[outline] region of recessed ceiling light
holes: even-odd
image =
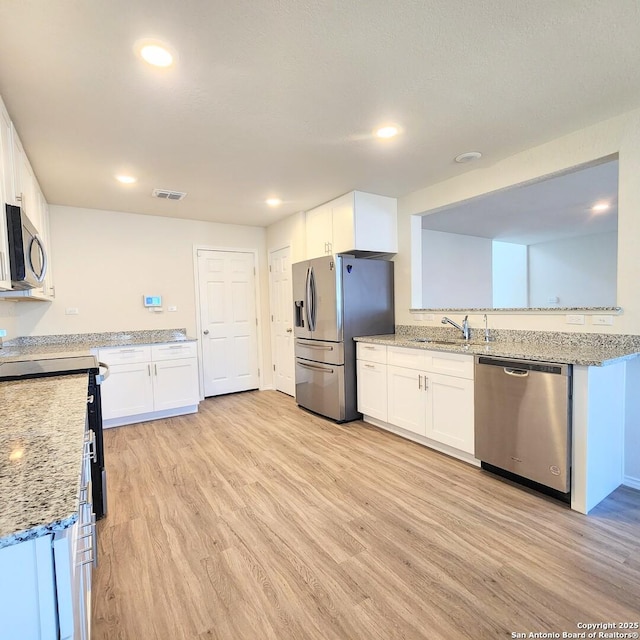
[[[386,125],[375,130],[375,135],[380,138],[390,138],[394,137],[399,134],[400,130],[396,125]]]
[[[282,200],[279,198],[274,198],[269,198],[265,201],[268,206],[272,207],[276,207],[282,204]]]
[[[591,210],[594,212],[602,212],[606,211],[610,208],[610,204],[606,202],[600,202],[593,205]]]
[[[135,177],[126,175],[119,175],[115,176],[116,179],[117,180],[123,184],[132,184],[136,182],[138,180]]]
[[[163,67],[169,67],[173,62],[174,58],[172,53],[166,48],[158,44],[146,44],[140,48],[140,54],[145,61],[154,66]]]
[[[459,155],[455,157],[455,163],[465,163],[474,161],[481,158],[482,154],[476,151],[471,152],[466,152]]]

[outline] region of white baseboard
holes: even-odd
[[[131,416],[126,416],[103,420],[103,428],[110,428],[165,418],[172,417],[194,413],[198,412],[198,405],[189,405],[191,406],[181,407],[173,409],[135,415]]]
[[[640,478],[636,478],[631,476],[624,476],[623,483],[623,485],[639,490],[640,490]]]
[[[480,460],[478,460],[471,454],[434,441],[428,438],[388,423],[370,416],[364,415],[362,420],[372,425],[413,441],[417,443],[458,459],[474,466],[480,466]]]

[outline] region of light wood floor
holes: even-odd
[[[105,440],[109,487],[109,516],[99,524],[99,566],[93,575],[93,639],[286,640],[389,640],[398,638],[439,640],[512,638],[511,632],[578,632],[577,623],[640,621],[640,492],[621,487],[588,517],[459,462],[360,422],[341,426],[299,410],[292,399],[276,392],[252,392],[206,400],[196,415],[107,430]]]

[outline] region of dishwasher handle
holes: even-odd
[[[506,374],[511,376],[520,377],[526,377],[529,375],[529,371],[521,369],[517,369],[506,367],[502,368]]]

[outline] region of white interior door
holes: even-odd
[[[295,396],[295,363],[293,333],[293,297],[290,246],[270,253],[270,281],[271,303],[272,337],[272,351],[275,388],[291,396]]]
[[[200,297],[200,312],[203,352],[204,396],[211,396],[259,388],[257,327],[254,253],[198,250],[198,270]]]

